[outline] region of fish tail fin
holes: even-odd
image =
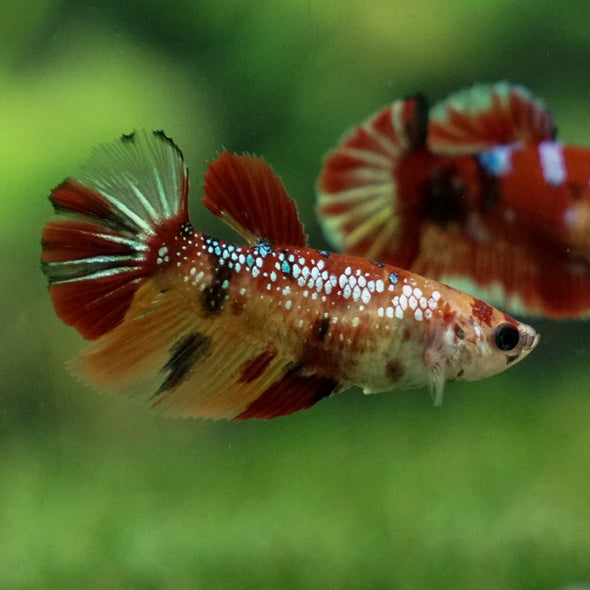
[[[42,268],[49,282],[49,290],[56,313],[66,324],[74,326],[86,339],[97,339],[121,323],[137,290],[156,270],[159,264],[166,261],[167,251],[161,244],[187,224],[188,173],[181,152],[162,131],[125,134],[118,142],[97,147],[83,172],[78,178],[69,178],[54,189],[50,198],[58,217],[45,225],[42,237]]]
[[[397,101],[377,113],[345,135],[336,148],[327,155],[317,185],[318,198],[317,209],[328,239],[341,251],[374,259],[382,254],[391,244],[400,224],[395,170],[398,160],[404,155],[425,145],[428,122],[428,105],[421,95],[411,98]]]

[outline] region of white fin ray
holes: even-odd
[[[108,201],[110,205],[139,229],[148,234],[161,222],[182,213],[186,205],[186,197],[188,174],[181,152],[161,131],[151,132],[141,130],[112,143],[99,145],[94,149],[88,163],[77,178],[83,184],[97,191]]]

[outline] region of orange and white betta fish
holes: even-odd
[[[337,147],[326,157],[318,184],[318,211],[328,238],[340,251],[398,265],[474,293],[512,312],[556,318],[576,318],[590,315],[590,149],[557,143],[553,121],[544,104],[523,87],[500,82],[494,85],[478,85],[455,94],[430,109],[422,96],[394,102],[345,135]]]
[[[150,406],[174,415],[220,418],[271,418],[311,406],[323,398],[358,383],[367,394],[394,388],[428,386],[436,399],[440,401],[445,380],[477,380],[500,372],[528,355],[540,339],[536,332],[478,299],[404,270],[359,258],[309,249],[294,203],[265,160],[247,155],[232,155],[224,151],[206,171],[203,204],[245,238],[245,246],[224,242],[193,229],[187,213],[188,173],[181,152],[163,132],[137,132],[95,150],[82,175],[68,179],[53,190],[50,198],[59,217],[44,226],[42,261],[57,316],[93,342],[74,363],[75,372],[95,387],[145,399]]]

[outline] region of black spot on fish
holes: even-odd
[[[396,359],[393,359],[386,364],[386,376],[390,379],[392,383],[396,383],[403,377],[405,370],[404,365]]]
[[[567,183],[567,187],[573,200],[577,201],[581,199],[584,193],[584,187],[579,183],[574,181],[570,181],[572,182]]]
[[[371,263],[376,266],[380,268],[384,268],[385,264],[379,261],[373,260],[371,260]]]
[[[205,311],[211,314],[218,314],[223,308],[226,293],[233,274],[233,266],[221,264],[222,260],[218,254],[214,251],[209,254],[209,258],[213,269],[213,276],[210,282],[202,292],[202,301]],[[215,247],[221,252],[219,245],[215,241]]]
[[[183,223],[180,229],[180,232],[186,235],[192,235],[194,231],[194,229],[191,223],[190,222],[187,222]]]
[[[211,339],[203,334],[197,332],[188,335],[177,341],[170,349],[170,357],[167,363],[163,366],[162,372],[168,373],[164,381],[156,393],[158,395],[166,391],[176,388],[187,378],[195,364],[205,356],[209,354],[211,347]]]
[[[455,324],[454,327],[454,332],[457,339],[462,340],[465,338],[465,332],[463,328],[457,324]]]
[[[327,334],[329,329],[330,321],[329,317],[324,317],[315,321],[312,327],[312,334],[320,343],[324,339]]]
[[[285,370],[282,377],[287,377],[296,376],[300,375],[303,371],[305,365],[301,362],[291,362],[286,365]]]
[[[411,117],[404,124],[405,133],[409,141],[411,149],[416,149],[425,145],[426,141],[428,125],[428,114],[429,106],[427,101],[422,94],[417,94],[409,99],[414,101],[414,110]]]
[[[520,355],[506,355],[506,364],[508,365],[515,361],[519,358]]]
[[[429,181],[426,186],[422,196],[422,210],[424,217],[443,228],[445,228],[454,223],[462,224],[466,220],[467,210],[465,196],[465,185],[455,166],[438,166],[433,168]]]

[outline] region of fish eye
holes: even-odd
[[[505,324],[498,327],[495,333],[495,343],[497,348],[502,351],[509,351],[514,349],[518,344],[520,336],[518,329],[510,324]]]

